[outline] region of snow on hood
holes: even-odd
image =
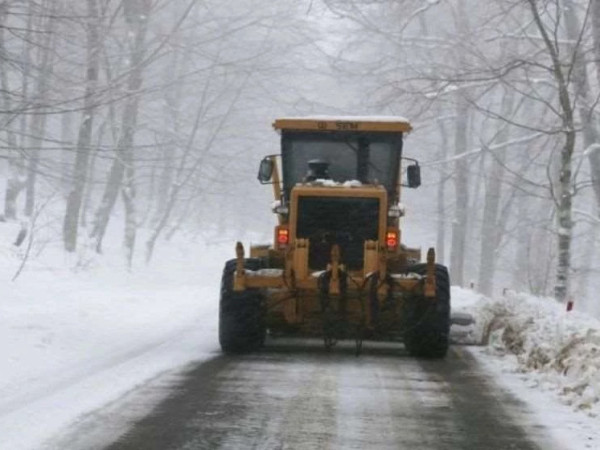
[[[361,187],[362,183],[357,180],[349,180],[342,183],[329,179],[317,179],[311,182],[303,183],[306,184],[315,185],[329,187],[344,187],[348,188],[357,187]]]

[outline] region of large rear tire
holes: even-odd
[[[410,355],[418,357],[431,358],[445,358],[449,347],[450,319],[450,282],[447,267],[436,264],[435,270],[436,284],[436,299],[417,297],[410,298],[405,304],[404,337],[405,346]],[[419,264],[409,268],[409,272],[425,275],[427,268],[426,264]]]
[[[233,291],[233,280],[236,267],[236,259],[226,262],[222,277],[219,313],[219,340],[223,353],[244,353],[254,351],[263,345],[266,333],[264,308],[265,304],[264,297],[259,289],[248,289],[239,292]],[[246,270],[259,270],[261,265],[259,259],[245,259],[244,264]]]

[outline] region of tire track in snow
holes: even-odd
[[[408,357],[400,345],[369,344],[360,358],[354,357],[352,346],[343,346],[327,353],[316,342],[282,340],[268,345],[264,351],[250,355],[218,357],[189,371],[168,398],[107,449],[111,450],[146,449],[225,449],[242,448],[273,449],[419,449],[484,448],[491,450],[519,449],[526,450],[553,448],[547,440],[547,432],[532,420],[525,405],[489,381],[489,376],[465,350],[453,349],[445,361],[419,360]]]

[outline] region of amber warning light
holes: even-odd
[[[395,230],[388,230],[386,234],[386,243],[388,250],[394,250],[397,248],[398,244],[398,232]]]
[[[289,231],[287,228],[281,227],[277,227],[276,234],[277,244],[279,248],[284,247],[288,245],[289,243]]]

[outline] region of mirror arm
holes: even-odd
[[[281,188],[279,171],[278,166],[276,162],[276,156],[269,156],[270,159],[273,165],[272,180],[274,197],[276,201],[281,201],[282,197],[282,192]],[[282,219],[279,214],[279,221],[281,225]]]
[[[265,156],[261,162],[261,167],[263,163],[268,161],[271,166],[270,176],[268,180],[264,182],[264,178],[260,174],[259,170],[259,180],[262,185],[269,184],[273,185],[273,192],[275,201],[281,202],[283,198],[282,195],[282,190],[281,181],[278,164],[277,165],[276,158],[281,155],[275,154]],[[278,221],[280,225],[283,224],[283,218],[281,214],[278,214]]]
[[[413,158],[407,157],[402,156],[401,158],[402,160],[406,160],[412,162],[416,165],[419,166],[419,162],[418,160]]]

